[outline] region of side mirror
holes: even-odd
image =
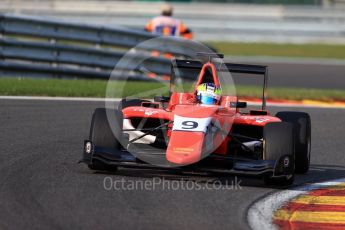
[[[154,98],[154,102],[160,102],[164,103],[165,102],[169,102],[170,101],[170,97],[164,96],[155,96]]]
[[[246,108],[247,106],[247,102],[241,102],[237,101],[239,102],[231,102],[230,105],[231,108]]]

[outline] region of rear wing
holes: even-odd
[[[239,73],[248,74],[263,75],[264,78],[263,81],[262,106],[262,110],[266,110],[267,92],[268,72],[268,68],[267,66],[259,65],[239,64],[231,63],[224,63],[216,70],[221,71],[228,71],[231,73]],[[174,65],[178,68],[188,68],[196,70],[201,70],[203,65],[204,64],[198,61],[184,60],[175,59],[173,62],[171,73],[171,83],[175,81]],[[192,80],[196,80],[196,78],[194,79],[189,79]]]

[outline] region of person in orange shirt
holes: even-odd
[[[191,39],[193,38],[193,34],[191,30],[187,28],[185,24],[183,22],[172,17],[173,13],[173,8],[170,4],[166,4],[162,6],[161,11],[161,15],[154,18],[150,21],[148,23],[145,27],[146,31],[164,36],[180,36],[186,39]]]

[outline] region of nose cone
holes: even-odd
[[[201,156],[205,134],[202,132],[191,132],[177,131],[173,131],[170,139],[166,154],[166,157],[169,162],[180,165],[185,165],[192,164],[198,162],[201,158]]]
[[[207,106],[195,105],[193,106],[179,105],[175,107],[174,123],[169,142],[166,154],[166,157],[169,162],[180,165],[186,165],[195,163],[201,160],[205,136],[207,132],[208,127],[215,113],[217,112],[218,108],[217,106]]]

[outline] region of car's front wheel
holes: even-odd
[[[92,118],[89,136],[89,139],[95,146],[104,148],[113,149],[120,149],[120,143],[117,138],[114,134],[110,126],[108,121],[107,114],[115,113],[115,116],[118,117],[118,110],[107,110],[104,108],[97,108],[94,112]],[[97,160],[92,160],[92,163],[88,164],[89,168],[93,170],[116,170],[118,167],[107,165]]]
[[[263,159],[276,162],[275,163],[274,175],[268,175],[264,177],[264,182],[269,185],[275,185],[284,186],[291,185],[294,180],[295,165],[294,164],[294,129],[292,124],[285,122],[277,122],[275,123],[270,123],[265,126],[263,132]]]
[[[295,127],[295,161],[296,173],[304,173],[308,172],[310,166],[311,150],[311,120],[309,114],[301,112],[279,112],[275,115],[283,121],[293,123]]]

